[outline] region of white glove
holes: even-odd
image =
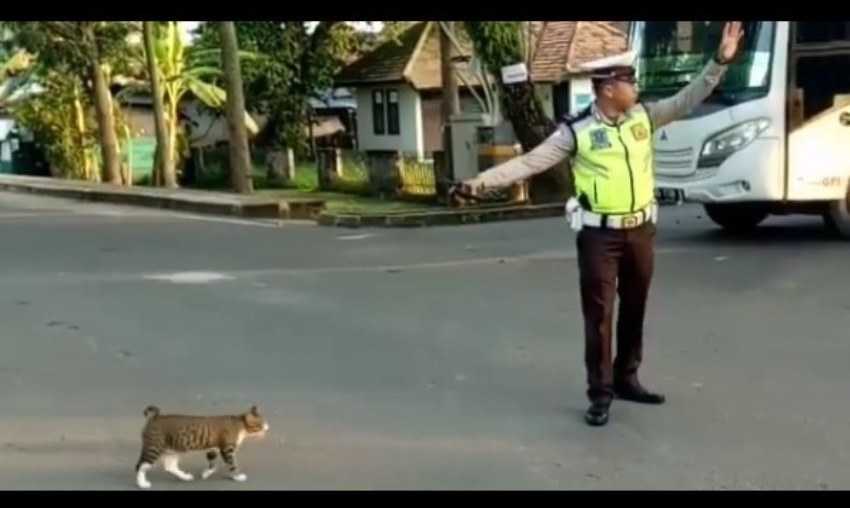
[[[570,198],[566,203],[565,208],[565,215],[568,223],[573,231],[578,232],[583,228],[583,210],[578,200],[574,198]]]

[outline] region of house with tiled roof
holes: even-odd
[[[441,121],[442,81],[440,61],[439,28],[436,22],[419,22],[412,25],[395,40],[388,41],[342,69],[335,79],[335,86],[354,89],[357,107],[358,150],[366,152],[400,151],[428,160],[431,153],[442,150]],[[536,34],[535,53],[530,65],[530,78],[534,83],[546,113],[553,118],[575,111],[592,100],[590,79],[578,69],[582,63],[624,51],[628,45],[623,23],[603,21],[532,22],[532,33]],[[468,86],[476,87],[479,96],[483,95],[479,79],[472,73],[461,72],[459,82],[461,112],[480,112],[481,108]],[[468,57],[472,54],[471,45],[461,30],[456,34],[460,48],[459,56]]]

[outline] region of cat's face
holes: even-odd
[[[269,429],[269,425],[264,416],[259,413],[257,406],[252,406],[250,410],[242,416],[245,423],[245,429],[248,436],[253,437],[262,437]]]

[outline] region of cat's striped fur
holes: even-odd
[[[142,447],[140,456],[136,466],[136,481],[139,488],[146,489],[152,487],[145,474],[161,458],[165,470],[183,481],[192,481],[195,476],[180,469],[178,464],[180,455],[196,451],[206,451],[208,466],[201,474],[202,479],[208,479],[216,470],[216,460],[219,453],[224,463],[228,466],[230,478],[237,481],[245,481],[247,476],[238,469],[235,456],[238,448],[245,437],[263,436],[270,426],[254,405],[247,413],[236,415],[200,416],[196,415],[163,415],[156,406],[148,406],[144,412],[146,422],[142,432]]]

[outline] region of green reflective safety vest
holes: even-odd
[[[603,214],[626,214],[640,210],[650,205],[654,200],[654,181],[652,143],[652,123],[643,104],[638,104],[628,112],[625,120],[616,125],[602,121],[588,108],[566,122],[574,134],[576,142],[572,167],[577,198],[585,196],[593,212]]]

